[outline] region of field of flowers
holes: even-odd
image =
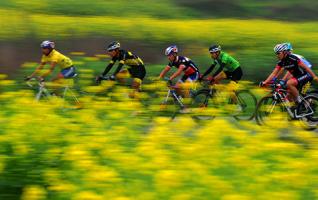
[[[34,102],[34,92],[24,87],[22,81],[8,80],[5,75],[0,75],[0,101],[1,105],[0,118],[0,199],[20,199],[27,200],[50,199],[96,200],[111,199],[118,200],[141,199],[170,199],[177,200],[200,199],[244,200],[253,199],[318,199],[318,151],[317,147],[318,141],[316,133],[304,131],[298,124],[288,121],[273,121],[272,127],[259,127],[254,121],[246,122],[238,122],[224,114],[208,121],[197,121],[188,115],[180,115],[173,120],[156,114],[158,105],[145,105],[143,99],[147,99],[151,93],[142,93],[140,98],[132,99],[128,97],[126,87],[116,86],[107,82],[101,86],[93,86],[94,70],[83,67],[98,65],[99,57],[73,57],[81,72],[80,83],[83,90],[90,92],[96,92],[112,88],[111,93],[101,94],[97,96],[85,95],[79,98],[84,105],[79,109],[61,109],[62,99],[56,97],[46,101]],[[154,84],[149,81],[144,86],[145,90],[158,91],[164,89],[163,85]],[[27,63],[23,66],[26,73],[34,67],[35,63]]]
[[[22,65],[14,80],[0,73],[0,200],[42,200],[46,199],[59,200],[160,200],[199,200],[203,199],[230,200],[266,200],[271,199],[306,200],[318,199],[318,144],[317,131],[306,131],[299,123],[282,118],[267,122],[269,126],[258,126],[255,121],[237,121],[230,115],[231,110],[224,107],[205,111],[198,109],[190,113],[178,114],[173,120],[161,111],[160,103],[166,92],[165,82],[157,82],[147,78],[143,85],[143,92],[134,98],[130,98],[131,91],[126,87],[108,81],[97,87],[93,80],[103,69],[107,59],[104,55],[86,56],[84,52],[72,52],[70,55],[79,71],[77,86],[81,92],[76,93],[81,103],[79,107],[65,108],[65,101],[58,96],[35,102],[35,91],[26,86],[23,77],[30,74],[37,64],[29,62]],[[180,45],[183,53],[197,61],[202,69],[211,63],[207,48],[211,43],[218,42],[232,55],[238,58],[244,68],[245,77],[252,77],[252,81],[263,78],[276,61],[272,49],[277,42],[291,41],[297,53],[305,55],[315,66],[318,62],[318,28],[316,21],[278,21],[271,18],[261,19],[224,18],[203,14],[197,9],[177,6],[179,1],[161,0],[137,1],[71,0],[56,1],[40,0],[1,0],[0,5],[0,41],[15,44],[22,40],[40,41],[45,39],[60,40],[95,38],[115,39],[145,44],[156,49],[173,43]],[[263,5],[273,4],[272,0],[261,2],[239,0],[234,3],[245,5],[244,12],[246,16],[258,9],[261,16],[268,15],[267,10],[261,9]],[[147,77],[156,77],[164,66],[160,63],[147,63]],[[217,116],[210,120],[198,120],[193,117],[204,112],[212,112]],[[259,99],[265,92],[248,84],[249,88]],[[297,8],[298,2],[294,0],[278,4],[282,6],[292,4],[289,8]],[[304,0],[306,9],[312,10],[317,3],[310,4],[311,0]],[[183,1],[184,5],[191,4],[195,1]],[[162,54],[164,63],[168,62]],[[58,49],[63,47],[57,42]],[[103,49],[104,44],[97,48]]]

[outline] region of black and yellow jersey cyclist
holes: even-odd
[[[46,64],[50,64],[50,68],[49,71],[41,75],[39,78],[43,79],[45,77],[51,74],[57,65],[60,69],[60,73],[58,73],[56,77],[51,80],[56,80],[64,78],[72,78],[76,76],[76,70],[71,59],[68,57],[55,50],[55,46],[54,42],[48,40],[41,42],[42,54],[41,63],[31,75],[26,78],[29,79],[36,76],[43,69]]]
[[[115,80],[115,78],[121,81],[123,77],[127,77],[127,70],[122,70],[123,65],[127,65],[129,66],[128,71],[129,75],[133,78],[132,87],[134,89],[138,91],[140,90],[141,84],[146,74],[146,70],[143,62],[140,58],[129,51],[124,50],[120,48],[120,43],[118,42],[112,42],[107,46],[106,51],[107,49],[107,53],[111,58],[111,59],[108,65],[105,69],[101,76],[97,77],[96,81],[100,81],[109,72],[117,60],[119,62],[118,66],[114,73],[110,76],[110,79]]]
[[[241,78],[243,74],[239,62],[231,56],[225,52],[221,50],[221,46],[219,45],[212,45],[209,49],[210,54],[212,59],[213,59],[213,63],[212,64],[202,76],[199,80],[201,80],[207,75],[212,72],[216,65],[220,65],[216,72],[212,75],[211,80],[211,82],[215,83],[219,83],[222,79],[227,79],[231,80],[232,84],[234,84],[238,82]]]

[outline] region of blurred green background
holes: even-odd
[[[265,73],[269,73],[275,64],[276,60],[272,50],[273,46],[278,43],[288,41],[292,43],[296,53],[303,55],[315,65],[318,63],[317,56],[318,44],[317,23],[318,15],[315,9],[318,3],[312,0],[299,1],[291,0],[286,0],[278,2],[271,0],[260,1],[242,0],[231,1],[227,0],[200,0],[196,1],[180,0],[165,0],[159,1],[151,0],[145,1],[111,1],[97,0],[93,1],[75,0],[56,1],[40,0],[27,1],[23,0],[1,0],[0,5],[0,21],[1,25],[0,36],[1,72],[13,74],[24,61],[38,61],[40,56],[39,49],[39,43],[46,38],[55,41],[58,49],[65,53],[73,51],[83,51],[90,55],[105,53],[103,49],[110,41],[117,40],[121,42],[123,47],[131,50],[145,60],[147,65],[156,64],[164,65],[167,61],[163,53],[164,48],[171,44],[177,44],[181,50],[181,54],[192,58],[203,71],[211,63],[207,49],[212,43],[218,43],[222,45],[224,50],[230,53],[240,61],[245,73],[244,78],[255,81],[262,80]]]

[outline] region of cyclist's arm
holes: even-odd
[[[106,76],[106,74],[110,71],[114,64],[114,63],[112,60],[105,69],[103,73],[102,72],[102,76]]]
[[[318,81],[318,78],[312,70],[305,64],[303,64],[305,63],[301,61],[300,63],[299,61],[299,66],[305,70],[312,76],[314,80]]]
[[[41,71],[44,67],[46,63],[47,62],[41,62],[41,63],[36,69],[29,77],[32,78],[33,77]]]
[[[276,76],[277,77],[279,77],[284,71],[284,69],[282,67],[278,72]],[[287,70],[286,76],[289,72]]]
[[[175,73],[171,75],[169,79],[172,80],[180,75],[185,68],[185,65],[180,65],[178,69]]]
[[[124,61],[120,61],[113,75],[116,76],[117,73],[119,73],[123,66],[124,65]]]
[[[277,77],[277,75],[281,69],[281,67],[280,66],[276,66],[274,70],[272,72],[267,78],[264,82],[264,84],[266,84],[272,81],[273,79],[273,78]]]
[[[221,63],[219,68],[217,70],[213,75],[213,77],[215,77],[222,71],[223,71],[225,64],[226,63]]]
[[[48,72],[44,73],[41,77],[45,77],[52,73],[57,64],[56,62],[51,62],[50,67]]]
[[[163,78],[168,71],[170,71],[171,68],[168,64],[161,73],[160,72],[159,78]]]
[[[202,76],[202,79],[204,77],[213,71],[213,70],[216,65],[214,64],[212,64],[205,72]]]

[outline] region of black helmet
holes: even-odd
[[[211,46],[210,45],[209,52],[212,53],[216,52],[221,51],[221,46],[217,44],[215,44]]]
[[[110,51],[120,48],[120,43],[116,41],[114,41],[110,43],[106,48],[107,51]]]

